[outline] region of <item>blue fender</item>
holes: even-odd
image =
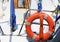
[[[10,23],[11,27],[12,27],[16,30],[18,27],[16,23],[16,18],[15,11],[14,4],[14,0],[11,0],[10,3]]]

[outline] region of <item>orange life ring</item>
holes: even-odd
[[[39,33],[38,35],[34,34],[32,30],[31,29],[31,23],[36,19],[40,19],[42,22],[44,18],[48,23],[49,27],[49,31],[47,33],[43,34],[43,40],[47,40],[50,36],[51,38],[51,36],[54,31],[54,27],[53,29],[54,23],[50,16],[45,14],[46,13],[42,13],[36,12],[38,13],[35,13],[28,18],[26,22],[26,27],[25,25],[27,34],[31,39],[38,40],[40,39],[40,36],[38,36],[42,34]],[[41,19],[42,17],[42,21]],[[41,23],[40,22],[40,24],[41,24]],[[41,29],[41,26],[40,27]],[[43,28],[43,27],[42,26],[42,28]]]

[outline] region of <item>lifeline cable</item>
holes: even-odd
[[[24,17],[24,19],[20,30],[18,34],[19,36],[22,30],[23,26],[24,25],[27,14],[28,10],[25,14],[26,14]]]

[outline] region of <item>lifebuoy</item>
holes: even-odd
[[[36,19],[40,19],[40,21],[43,21],[44,18],[48,23],[49,27],[49,31],[47,33],[43,34],[43,40],[46,40],[50,38],[48,37],[52,37],[51,36],[54,31],[54,27],[53,29],[54,25],[54,23],[50,16],[45,14],[46,13],[42,13],[38,12],[36,13],[35,13],[28,18],[26,22],[26,27],[25,25],[26,28],[26,30],[28,37],[32,38],[30,39],[39,40],[41,36],[38,36],[42,34],[39,33],[38,35],[33,33],[33,31],[31,29],[31,23]],[[41,24],[41,23],[40,22],[40,24]],[[40,27],[41,29],[41,26]],[[43,27],[42,26],[42,28],[43,28]]]

